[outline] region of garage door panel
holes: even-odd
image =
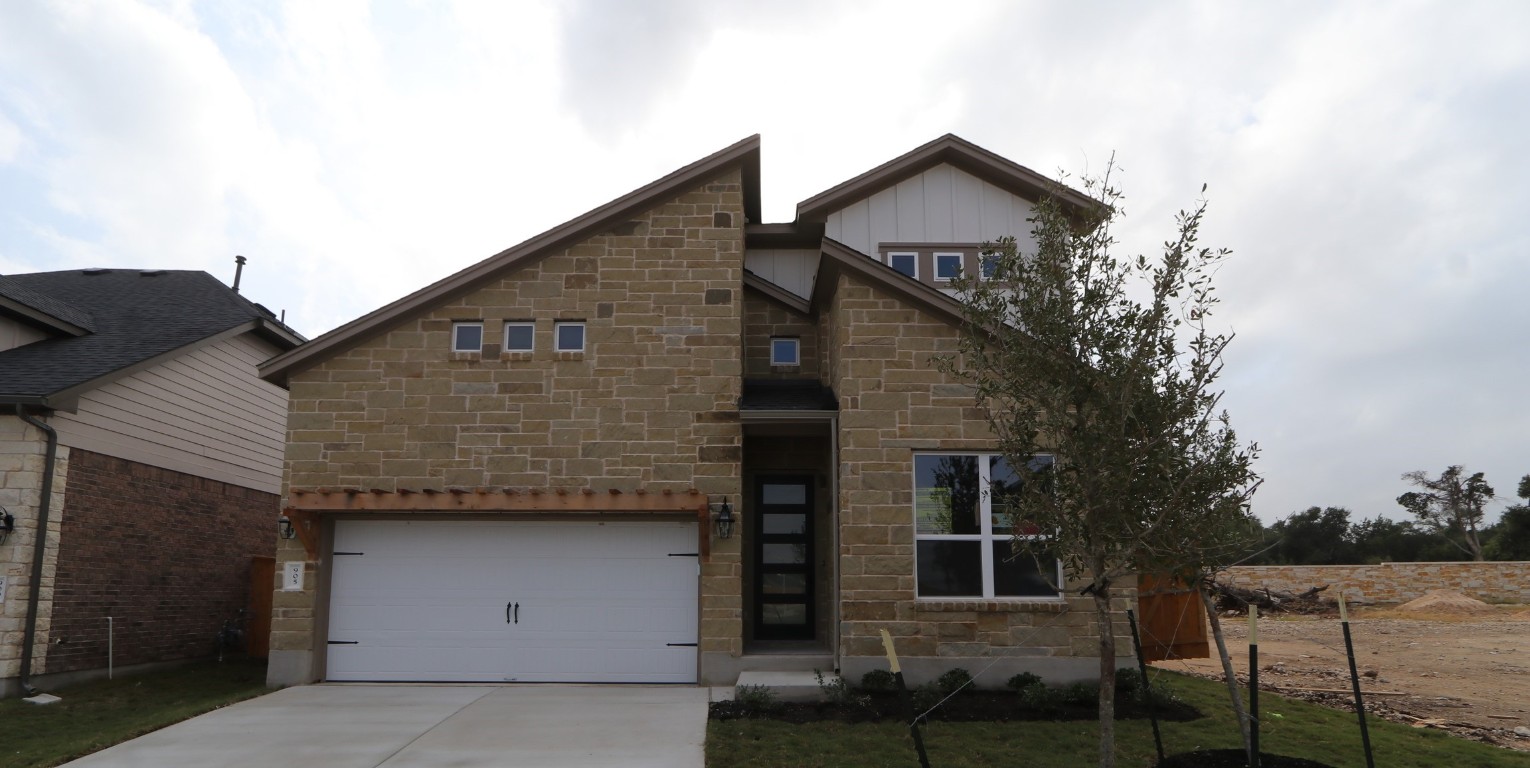
[[[698,599],[698,568],[695,556],[671,557],[696,551],[695,523],[575,523],[483,521],[340,521],[335,525],[335,552],[361,552],[333,557],[329,639],[355,644],[330,645],[328,677],[335,680],[634,682],[695,682]],[[512,604],[510,623],[506,624],[505,604]]]

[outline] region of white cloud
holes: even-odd
[[[312,334],[336,326],[754,132],[764,135],[763,192],[767,220],[790,220],[796,202],[949,131],[1041,172],[1099,170],[1115,150],[1128,196],[1127,250],[1152,250],[1206,181],[1211,187],[1205,242],[1238,251],[1219,276],[1225,324],[1239,333],[1228,358],[1226,403],[1242,436],[1262,442],[1267,481],[1255,506],[1267,519],[1312,505],[1349,505],[1360,515],[1393,514],[1400,472],[1463,463],[1509,490],[1522,473],[1530,418],[1519,391],[1530,370],[1519,336],[1530,323],[1530,235],[1517,223],[1530,201],[1520,144],[1530,129],[1530,50],[1517,39],[1530,24],[1530,6],[1468,2],[1448,6],[1377,3],[1242,5],[1209,2],[1048,4],[868,2],[590,4],[455,2],[448,5],[336,2],[260,6],[122,1],[97,4],[0,4],[0,272],[101,265],[200,268],[229,279],[235,252],[250,256],[245,290]]]

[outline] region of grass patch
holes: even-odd
[[[200,662],[177,668],[98,681],[46,691],[62,697],[62,701],[40,707],[14,698],[0,701],[0,723],[4,723],[4,735],[0,739],[0,768],[40,768],[59,764],[217,708],[266,692],[264,661],[232,660],[223,662]]]
[[[917,764],[907,727],[900,723],[820,723],[794,724],[765,720],[709,721],[706,748],[707,765],[721,768],[899,766]],[[1094,721],[970,723],[935,722],[921,728],[933,767],[966,768],[1024,765],[1030,768],[1075,768],[1097,764],[1098,726]],[[1261,731],[1261,751],[1318,760],[1342,768],[1365,768],[1355,715],[1261,692],[1261,709],[1266,721]],[[1368,722],[1376,763],[1391,768],[1530,768],[1530,755],[1456,738],[1437,731],[1415,729],[1371,718]],[[1154,684],[1169,684],[1181,698],[1208,715],[1200,720],[1161,724],[1166,753],[1241,746],[1223,683],[1164,673]],[[1123,768],[1148,768],[1156,759],[1148,721],[1117,721],[1117,764]]]

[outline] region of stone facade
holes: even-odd
[[[744,376],[751,379],[790,378],[818,379],[822,377],[819,330],[813,318],[801,314],[746,287],[744,294]],[[799,338],[799,367],[771,366],[770,342],[773,337]]]
[[[825,371],[840,400],[840,628],[842,671],[852,679],[885,663],[879,630],[889,630],[913,681],[935,676],[953,666],[965,666],[985,684],[998,685],[1017,671],[1031,671],[1061,680],[1091,677],[1097,669],[1098,638],[1092,600],[1074,595],[1054,601],[1026,602],[916,599],[913,476],[914,451],[991,451],[995,440],[969,389],[940,372],[934,359],[957,350],[958,331],[950,324],[850,276],[842,274],[823,324],[830,358]],[[1118,618],[1117,648],[1123,662],[1131,653],[1124,615]],[[998,662],[983,670],[972,668],[979,660]],[[1122,597],[1117,609],[1129,607]]]
[[[15,530],[0,548],[0,577],[4,577],[4,602],[0,604],[0,684],[20,676],[23,638],[43,476],[46,443],[42,432],[13,416],[0,417],[0,504],[15,517]],[[46,649],[49,643],[52,614],[51,598],[58,561],[60,525],[64,517],[65,490],[68,482],[69,448],[60,445],[57,450],[48,530],[46,536],[42,589],[36,626],[37,635],[31,673],[35,675],[46,673]],[[0,693],[9,694],[8,684]]]
[[[644,212],[619,226],[506,273],[291,377],[286,489],[336,488],[433,490],[493,488],[702,493],[739,499],[743,436],[736,412],[742,377],[743,190],[736,170]],[[740,557],[737,538],[716,543],[701,576],[700,652],[737,655],[742,652]],[[315,571],[312,563],[304,592],[277,592],[272,636],[273,676],[315,677]],[[498,350],[503,322],[534,321],[535,351],[506,356]],[[486,345],[481,355],[451,352],[453,321],[482,321]],[[578,320],[586,324],[586,349],[577,353],[553,351],[553,323]],[[279,549],[278,562],[307,558],[302,547],[290,540]]]
[[[1246,588],[1267,588],[1280,591],[1301,592],[1316,586],[1332,585],[1327,595],[1335,598],[1341,589],[1347,601],[1359,604],[1398,604],[1420,597],[1430,590],[1452,590],[1490,603],[1530,604],[1530,562],[1420,562],[1416,563],[1389,563],[1362,565],[1240,566],[1227,569],[1217,577],[1224,582]]]

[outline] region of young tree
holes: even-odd
[[[1466,477],[1462,465],[1451,465],[1437,478],[1431,479],[1423,470],[1404,473],[1401,478],[1424,490],[1407,492],[1397,497],[1397,502],[1415,516],[1423,524],[1444,535],[1476,561],[1482,561],[1484,557],[1477,529],[1484,520],[1484,505],[1494,497],[1494,489],[1486,483],[1482,471]],[[1452,534],[1461,536],[1462,541],[1458,543]]]
[[[1065,205],[1057,194],[1046,196],[1033,212],[1032,244],[1023,249],[1015,239],[1003,239],[985,251],[982,273],[955,281],[965,320],[957,355],[943,361],[944,368],[970,384],[1010,466],[1025,475],[1007,505],[1017,522],[1051,533],[1045,541],[1017,541],[1016,547],[1062,559],[1066,573],[1093,598],[1099,641],[1101,766],[1113,766],[1114,678],[1117,659],[1110,593],[1116,581],[1136,572],[1195,572],[1235,547],[1233,532],[1247,529],[1246,505],[1259,480],[1250,467],[1258,448],[1239,444],[1214,389],[1230,334],[1212,332],[1206,322],[1216,303],[1210,275],[1229,252],[1201,247],[1197,241],[1206,203],[1177,216],[1177,230],[1157,259],[1115,257],[1111,225],[1120,215],[1121,196],[1106,176],[1084,182],[1084,189],[1099,205],[1085,213]],[[1055,456],[1055,462],[1032,461],[1039,456]]]

